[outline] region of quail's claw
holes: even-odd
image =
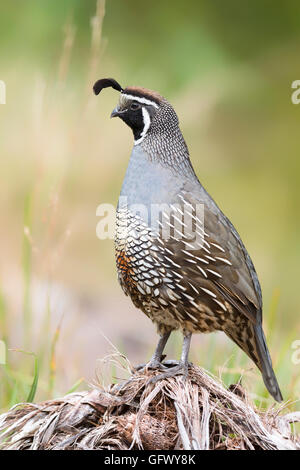
[[[186,379],[188,375],[188,363],[184,363],[180,361],[175,366],[170,368],[164,372],[153,377],[148,381],[148,384],[154,384],[161,380],[168,379],[166,378],[174,377],[178,375],[182,375],[184,379]]]
[[[153,370],[160,369],[164,369],[166,368],[164,364],[159,361],[159,360],[152,358],[148,363],[142,364],[139,365],[134,368],[135,371],[140,372],[146,372],[150,369],[155,369]]]
[[[147,363],[142,363],[144,364],[140,364],[136,366],[134,366],[132,370],[134,371],[132,372],[137,372],[145,368],[145,367]]]
[[[178,360],[174,360],[170,359],[171,360],[167,360],[163,362],[163,365],[169,368],[173,367],[178,366],[180,362]]]

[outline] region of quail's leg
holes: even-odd
[[[152,357],[148,363],[139,365],[135,367],[134,368],[135,371],[148,370],[149,368],[153,369],[164,368],[164,367],[161,363],[162,358],[162,354],[171,332],[170,330],[169,332],[162,335],[161,336],[158,343],[155,351]],[[116,393],[120,392],[122,388],[123,388],[134,379],[133,378],[132,376],[130,379],[120,384],[116,384],[113,388],[112,392]]]
[[[182,374],[186,378],[188,374],[188,358],[191,340],[192,334],[191,332],[184,332],[184,336],[183,343],[181,358],[177,365],[162,373],[157,375],[150,380],[149,383],[155,383],[160,380]],[[168,364],[168,361],[165,363]]]
[[[152,369],[159,368],[162,366],[161,362],[162,358],[162,354],[167,342],[171,332],[170,331],[161,336],[160,339],[158,343],[155,351],[152,357],[148,363],[146,364],[142,364],[135,367],[136,370],[140,370],[144,368],[148,369],[150,368]]]

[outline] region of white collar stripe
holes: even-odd
[[[143,119],[144,125],[143,131],[141,132],[140,137],[139,139],[135,141],[135,145],[136,145],[142,142],[150,126],[151,122],[150,116],[148,112],[145,108],[142,108]]]
[[[159,107],[156,103],[152,101],[142,97],[138,97],[133,95],[125,94],[127,93],[122,93],[122,96],[126,97],[126,98],[134,100],[142,104],[151,105],[158,109]]]

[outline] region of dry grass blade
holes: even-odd
[[[279,409],[271,408],[264,414],[253,406],[240,385],[227,389],[217,380],[198,367],[191,366],[186,381],[181,377],[168,378],[152,384],[148,381],[158,371],[150,371],[134,374],[125,382],[109,386],[105,388],[101,385],[94,386],[91,391],[73,393],[59,399],[36,404],[21,404],[0,416],[0,445],[2,449],[143,449],[150,450],[195,449],[246,449],[263,450],[300,449],[300,440],[291,430],[290,423],[300,422],[300,413],[290,413],[283,415],[283,407]]]

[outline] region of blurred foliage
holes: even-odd
[[[291,82],[299,78],[300,2],[217,0],[161,1],[108,0],[102,29],[100,5],[96,16],[96,0],[65,0],[59,3],[48,0],[17,0],[13,2],[1,2],[0,29],[0,78],[7,84],[7,104],[0,107],[0,210],[2,222],[0,254],[0,338],[7,338],[8,346],[38,353],[40,360],[39,399],[64,392],[80,381],[82,375],[91,376],[96,359],[103,354],[103,343],[93,324],[120,347],[132,362],[143,362],[152,352],[156,338],[154,327],[123,296],[116,281],[112,240],[99,241],[95,234],[97,205],[102,202],[116,203],[132,143],[131,134],[121,122],[112,122],[107,118],[117,99],[116,91],[108,90],[96,99],[91,92],[92,82],[103,76],[113,76],[123,85],[140,85],[158,90],[174,103],[199,178],[237,228],[254,261],[263,289],[265,326],[275,367],[286,398],[299,399],[299,366],[291,363],[291,342],[300,338],[298,279],[300,260],[299,122],[300,107],[291,103]],[[240,369],[249,370],[251,363],[229,343],[212,334],[209,338],[200,336],[195,339],[193,359],[216,373],[222,365],[226,380],[237,379]],[[1,369],[0,408],[25,399],[32,387],[32,361],[21,362],[20,355],[9,353],[9,364]],[[257,373],[253,393],[267,396]],[[52,301],[52,284],[59,290],[59,309]],[[175,335],[169,351],[178,354],[180,339]],[[72,308],[61,308],[60,301],[70,297]]]

